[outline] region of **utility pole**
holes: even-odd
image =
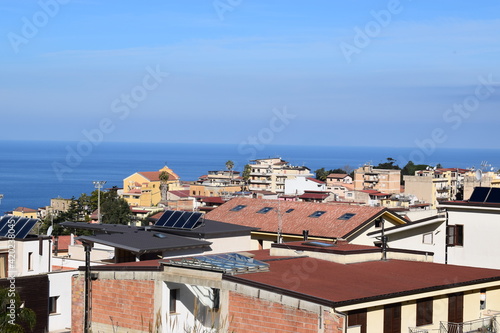
[[[106,182],[107,181],[93,181],[93,183],[95,187],[98,191],[98,214],[97,212],[98,218],[98,223],[101,223],[100,205],[100,195],[101,189]]]

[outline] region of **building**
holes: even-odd
[[[25,207],[17,207],[12,211],[12,215],[14,216],[25,217],[35,219],[38,217],[38,212],[37,210]]]
[[[53,272],[51,265],[51,237],[32,234],[30,232],[38,220],[26,217],[14,216],[2,216],[0,220],[0,288],[9,288],[14,285],[26,307],[32,309],[36,315],[36,325],[33,332],[51,332],[57,330],[65,330],[71,325],[71,294],[67,291],[71,290],[71,281],[70,276],[75,272]],[[11,233],[15,238],[10,237]]]
[[[313,174],[311,173],[309,168],[302,166],[293,166],[280,158],[269,158],[265,159],[259,159],[251,161],[250,168],[251,166],[250,175],[248,181],[249,191],[269,191],[274,193],[283,194],[285,191],[285,181],[288,179],[294,179],[300,177],[313,177]]]
[[[500,308],[500,271],[486,269],[437,264],[428,261],[432,258],[420,252],[391,249],[386,252],[384,261],[382,250],[376,247],[355,245],[339,242],[301,242],[274,244],[272,249],[242,253],[161,259],[142,262],[92,267],[91,298],[92,307],[89,325],[92,331],[108,332],[121,330],[125,332],[146,333],[154,326],[156,332],[191,332],[226,331],[242,333],[259,332],[386,333],[439,331],[444,326],[444,332],[468,332],[496,327],[497,321],[491,314]],[[83,332],[84,315],[84,271],[73,277],[73,333]]]
[[[500,173],[491,171],[483,172],[480,170],[470,170],[465,173],[464,178],[463,195],[463,199],[468,200],[473,192],[475,187],[500,187]]]
[[[325,182],[316,179],[311,177],[299,177],[291,179],[285,179],[284,195],[301,195],[308,191],[317,191],[324,192],[327,190]]]
[[[399,225],[408,222],[398,215],[383,207],[371,207],[338,203],[324,203],[253,199],[247,198],[234,198],[206,214],[207,219],[256,228],[260,229],[252,232],[252,249],[269,248],[271,244],[281,239],[286,242],[302,239],[305,232],[310,239],[321,240],[328,240],[345,239],[356,244],[373,245],[375,240],[365,235],[369,232],[378,230],[385,220],[387,225]]]
[[[58,197],[59,198],[53,198],[50,200],[50,204],[49,213],[54,214],[59,214],[63,212],[67,212],[71,206],[71,204],[75,201],[72,199],[66,199]]]
[[[431,204],[434,209],[440,201],[445,201],[456,200],[463,192],[464,176],[467,171],[466,169],[452,168],[447,168],[435,169],[430,168],[427,170],[422,170],[416,171],[414,176],[404,175],[405,194],[415,196],[422,202]]]
[[[351,176],[347,174],[346,174],[333,173],[328,175],[326,179],[326,183],[327,187],[338,186],[338,185],[347,184],[352,184],[353,180]]]
[[[359,168],[354,171],[354,190],[377,190],[385,193],[394,194],[402,192],[400,184],[401,180],[401,171],[394,169],[376,169],[371,165],[365,165]]]
[[[486,268],[500,269],[500,263],[497,259],[500,255],[500,248],[497,244],[500,227],[498,223],[500,219],[500,188],[492,188],[478,187],[468,201],[457,201],[443,202],[438,206],[440,213],[436,215],[428,217],[399,226],[384,228],[384,234],[388,240],[388,246],[393,247],[422,251],[434,254],[434,262],[441,263]],[[382,236],[382,229],[367,234],[375,239]]]
[[[179,176],[166,166],[163,167],[163,168],[157,171],[137,172],[128,177],[123,180],[123,193],[120,195],[126,200],[130,206],[141,206],[146,207],[157,206],[160,202],[162,198],[161,191],[162,191],[161,187],[162,183],[160,179],[160,174],[164,172],[168,173],[169,177],[168,181],[166,183],[168,190],[178,190],[182,189]]]

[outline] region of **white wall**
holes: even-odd
[[[284,191],[285,195],[303,195],[306,190],[311,191],[326,191],[326,184],[321,184],[314,181],[309,180],[305,177],[298,177],[294,179],[285,179],[285,186]]]
[[[500,235],[500,210],[480,210],[466,209],[464,208],[459,210],[453,209],[449,209],[448,214],[449,220],[448,225],[463,225],[464,232],[463,246],[456,246],[448,247],[448,263],[452,264],[488,268],[500,269],[500,247],[499,243]]]
[[[43,244],[42,251],[40,254],[40,241],[37,237],[36,239],[22,240],[15,240],[14,245],[15,271],[10,273],[16,276],[26,276],[46,273],[50,271],[51,243],[49,239],[42,240]],[[0,252],[7,253],[9,252],[10,241],[7,239],[0,241]],[[28,258],[31,258],[31,269],[27,269],[29,268]]]
[[[72,301],[71,284],[71,278],[73,274],[77,274],[77,271],[63,271],[59,272],[53,272],[48,274],[49,282],[49,297],[58,297],[57,302],[57,312],[53,314],[49,314],[49,331],[60,330],[66,329],[71,327],[71,305]]]
[[[248,251],[252,250],[251,235],[245,235],[247,236],[228,237],[208,239],[207,241],[213,242],[211,246],[212,250],[204,253],[209,254],[231,252],[235,252]]]

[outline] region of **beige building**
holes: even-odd
[[[304,166],[293,166],[280,158],[268,158],[266,159],[258,159],[251,162],[250,167],[251,165],[250,177],[248,181],[250,191],[269,191],[274,193],[283,194],[285,189],[285,179],[294,179],[298,177],[311,177],[315,176],[311,173],[310,169]]]
[[[440,201],[448,201],[457,199],[457,195],[463,188],[465,173],[469,170],[456,168],[443,168],[441,169],[433,169],[416,171],[414,176],[404,176],[405,190],[405,194],[417,196],[416,197],[422,202],[430,203],[434,209]]]
[[[190,185],[189,193],[193,196],[213,197],[222,196],[230,196],[232,193],[242,191],[245,184],[243,179],[238,171],[231,171],[223,170],[221,171],[209,171],[207,175],[201,176],[195,184]]]
[[[127,201],[130,206],[136,206],[149,207],[158,205],[161,200],[161,187],[160,174],[165,171],[169,174],[169,178],[167,182],[168,190],[178,190],[182,189],[179,176],[166,166],[163,167],[163,168],[157,171],[141,172],[137,172],[124,179],[123,184],[123,193],[120,195]]]
[[[401,192],[400,180],[401,174],[401,170],[389,169],[376,169],[370,165],[364,165],[363,167],[359,168],[354,171],[354,189],[359,191],[362,190],[377,190],[386,193],[392,194]]]
[[[500,174],[492,171],[485,172],[469,170],[465,173],[464,178],[464,184],[463,199],[467,201],[470,197],[475,187],[500,187]]]

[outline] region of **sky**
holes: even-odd
[[[400,0],[381,1],[201,0],[152,0],[148,1],[110,0],[1,0],[0,5],[0,80],[1,140],[38,140],[197,143],[226,143],[254,145],[278,144],[303,145],[413,147],[425,150],[433,147],[454,148],[498,148],[498,125],[500,93],[500,4],[496,1],[434,1]]]

